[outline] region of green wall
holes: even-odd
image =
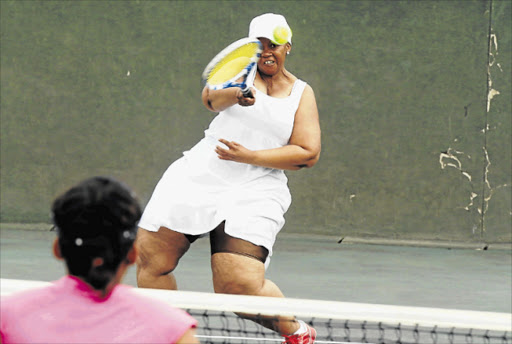
[[[95,174],[115,176],[134,186],[144,204],[167,166],[200,139],[214,115],[203,108],[200,98],[202,69],[220,48],[247,34],[248,25],[253,16],[266,12],[284,13],[294,33],[294,46],[286,67],[314,87],[321,116],[323,149],[321,160],[314,168],[288,174],[293,200],[284,231],[397,239],[432,239],[497,242],[512,242],[511,225],[511,66],[511,1],[487,0],[435,1],[2,1],[1,13],[1,222],[48,222],[51,199],[73,183]],[[487,108],[492,89],[498,91]]]

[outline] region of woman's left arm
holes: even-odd
[[[315,96],[311,87],[307,85],[304,91],[297,111],[295,115],[294,127],[288,145],[278,148],[263,150],[252,151],[235,142],[221,139],[219,141],[226,145],[228,149],[217,146],[216,151],[220,159],[233,161],[266,167],[287,170],[298,170],[304,167],[312,167],[319,160],[321,148],[321,132],[318,111]]]

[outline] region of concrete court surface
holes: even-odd
[[[278,238],[267,276],[279,286],[287,297],[365,303],[475,310],[512,313],[512,254],[510,249],[491,249],[487,250],[435,248],[381,245],[338,243],[336,238],[298,235],[282,233]],[[0,233],[0,278],[50,281],[57,279],[65,273],[64,265],[51,256],[51,245],[56,233],[47,231],[11,229],[3,226]],[[213,292],[210,267],[209,240],[205,238],[197,241],[181,261],[176,273],[180,290]],[[135,286],[135,269],[131,267],[125,279],[125,283]]]

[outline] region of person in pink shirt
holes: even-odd
[[[128,267],[136,261],[137,252],[134,246],[141,211],[140,206],[133,193],[127,186],[111,178],[93,177],[76,185],[55,200],[52,207],[53,220],[58,234],[53,246],[54,255],[66,263],[68,274],[49,286],[17,293],[2,298],[0,305],[0,343],[170,343],[185,344],[200,343],[195,336],[196,320],[184,311],[136,294],[130,286],[120,284]]]

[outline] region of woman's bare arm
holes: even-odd
[[[227,146],[227,149],[217,145],[216,152],[220,159],[233,161],[266,167],[287,170],[296,170],[306,167],[312,167],[319,160],[321,149],[321,134],[318,111],[315,96],[312,88],[308,85],[305,89],[295,116],[294,128],[288,145],[278,148],[264,150],[252,151],[244,147],[238,143],[221,139],[220,142]]]
[[[243,96],[242,90],[238,87],[233,87],[225,89],[217,90],[212,90],[205,86],[202,92],[202,99],[203,103],[207,109],[213,112],[219,112],[235,104],[238,104],[242,106],[250,106],[254,104],[256,98],[247,98]],[[253,94],[255,93],[253,89]]]

